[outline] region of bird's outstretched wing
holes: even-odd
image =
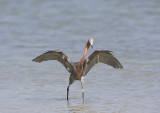
[[[39,63],[43,61],[52,60],[56,60],[60,62],[62,64],[63,64],[66,69],[70,74],[72,69],[70,58],[69,60],[69,57],[67,55],[60,51],[49,51],[45,53],[44,53],[41,55],[33,59],[32,61],[36,62],[40,62]]]
[[[123,67],[119,61],[111,54],[111,51],[105,50],[96,50],[87,58],[85,63],[86,63],[84,70],[84,75],[86,75],[94,65],[100,62],[106,64],[107,64],[115,68],[122,69],[123,69]]]

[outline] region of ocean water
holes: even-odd
[[[132,1],[128,0],[106,0],[94,0],[90,1],[70,0],[71,1],[63,0],[25,0],[1,0],[0,3],[0,63],[0,112],[3,113],[59,113],[82,113],[147,113],[160,113],[160,20],[160,0],[136,0]],[[90,37],[94,37],[94,49],[89,49],[87,56],[97,49],[107,50],[111,50],[116,58],[121,62],[124,68],[123,70],[118,70],[106,65],[100,63],[92,68],[85,78],[85,99],[84,104],[82,101],[81,86],[79,81],[74,82],[70,88],[70,100],[66,101],[66,94],[69,78],[69,74],[59,62],[55,61],[50,61],[39,63],[32,62],[32,59],[41,54],[49,50],[60,50],[67,54],[72,61],[78,61],[81,57],[85,44]]]

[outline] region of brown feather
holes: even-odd
[[[68,56],[62,52],[60,51],[49,51],[45,53],[44,53],[41,55],[33,59],[32,61],[36,62],[40,62],[39,63],[43,61],[52,60],[56,60],[60,62],[62,64],[63,64],[66,69],[70,74],[72,70],[71,63],[71,62]]]
[[[84,75],[86,75],[94,65],[100,62],[106,64],[107,64],[115,68],[122,69],[123,69],[123,67],[119,61],[111,54],[111,51],[105,50],[96,50],[87,58],[86,62],[86,66],[84,70],[84,72],[85,70]]]

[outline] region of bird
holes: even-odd
[[[40,55],[32,60],[32,61],[42,63],[40,62],[51,60],[56,60],[62,64],[70,74],[69,79],[69,84],[67,88],[67,100],[69,100],[69,88],[72,83],[76,80],[78,80],[81,82],[82,96],[83,101],[84,99],[84,78],[86,74],[90,71],[90,69],[98,63],[100,62],[101,63],[107,64],[111,66],[116,69],[123,69],[123,67],[119,61],[117,59],[112,53],[112,51],[106,50],[96,50],[86,58],[86,55],[90,45],[93,50],[93,45],[94,39],[90,37],[86,44],[82,55],[79,61],[80,62],[72,62],[69,58],[64,52],[57,50],[50,50]]]

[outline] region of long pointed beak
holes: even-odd
[[[91,45],[92,50],[93,49],[93,45]]]

